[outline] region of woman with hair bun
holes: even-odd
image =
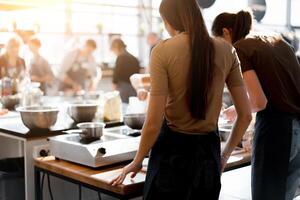
[[[217,16],[213,23],[212,30],[213,34],[223,38],[234,45],[238,54],[241,64],[244,79],[251,104],[252,112],[257,112],[253,144],[252,169],[252,196],[253,200],[292,200],[299,184],[300,176],[300,71],[300,67],[292,47],[287,44],[280,36],[253,35],[249,35],[252,24],[252,17],[249,12],[241,11],[236,14],[230,13],[223,13]],[[224,112],[229,118],[233,119],[235,115],[235,108],[230,108]]]
[[[122,183],[129,172],[132,178],[138,173],[141,168],[143,159],[151,151],[147,172],[144,194],[144,200],[218,200],[221,186],[220,179],[221,174],[232,151],[240,141],[251,120],[251,112],[248,98],[241,74],[240,67],[236,53],[232,46],[221,39],[214,39],[209,36],[200,8],[196,0],[162,0],[159,10],[167,30],[171,37],[157,44],[151,53],[150,70],[151,86],[148,113],[144,124],[139,148],[134,160],[124,168],[119,176],[112,180],[112,185],[117,185]],[[238,116],[231,134],[223,151],[220,150],[220,140],[218,132],[218,120],[222,104],[222,96],[225,84],[229,89],[237,109]]]

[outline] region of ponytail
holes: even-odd
[[[199,6],[196,0],[163,0],[160,6],[160,12],[163,18],[176,30],[182,32],[187,32],[189,39],[190,53],[191,57],[190,62],[190,68],[188,82],[187,100],[190,112],[193,118],[198,119],[205,119],[207,109],[209,89],[212,83],[215,66],[214,63],[214,49],[213,42],[209,35]]]
[[[223,28],[226,28],[231,31],[232,41],[232,43],[234,43],[241,39],[246,37],[249,33],[251,29],[252,25],[252,15],[250,12],[246,11],[241,11],[236,14],[228,13],[222,13],[216,17],[213,23],[212,28],[212,32],[214,36],[223,36]]]
[[[236,14],[235,24],[232,30],[232,42],[234,43],[239,40],[246,37],[249,33],[251,29],[252,23],[252,17],[250,13],[246,11],[241,11]]]

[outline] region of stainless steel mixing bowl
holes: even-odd
[[[17,108],[17,111],[20,112],[22,120],[24,125],[31,130],[42,129],[48,129],[55,124],[57,120],[57,116],[59,111],[58,108],[45,106],[32,106],[28,107],[21,107]]]
[[[0,98],[0,102],[2,103],[3,107],[9,110],[14,110],[16,106],[20,103],[20,95],[11,95],[9,96],[4,96]]]
[[[90,122],[94,119],[98,108],[98,104],[94,103],[73,103],[69,105],[68,109],[68,113],[71,118],[77,123],[86,122]]]
[[[125,124],[129,127],[133,129],[137,129],[138,130],[142,129],[146,116],[146,114],[127,114],[125,115],[124,115],[123,119]]]
[[[104,123],[92,122],[88,122],[86,123],[81,123],[77,124],[77,126],[81,131],[80,135],[82,139],[83,138],[95,138],[99,139],[101,138],[103,134],[103,130],[105,126],[105,124]]]

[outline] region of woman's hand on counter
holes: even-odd
[[[151,96],[149,102],[148,111],[147,115],[142,131],[140,143],[139,148],[135,157],[134,161],[125,167],[123,169],[122,173],[117,177],[111,181],[111,185],[114,186],[122,184],[125,179],[127,174],[131,172],[134,173],[130,176],[133,178],[139,172],[142,167],[142,163],[144,159],[149,153],[150,150],[153,146],[157,139],[160,132],[160,127],[161,129],[164,113],[164,108],[166,104],[167,96],[165,95],[158,96]]]
[[[131,173],[131,178],[134,178],[138,172],[142,169],[142,163],[138,162],[136,162],[135,160],[123,168],[121,174],[112,180],[110,183],[112,186],[116,186],[122,184],[128,174]]]
[[[223,173],[226,167],[228,159],[228,157],[226,156],[221,155],[221,173]]]

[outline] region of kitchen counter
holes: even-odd
[[[0,132],[14,136],[23,138],[28,139],[40,137],[47,137],[62,134],[62,131],[70,128],[74,125],[70,122],[68,123],[58,123],[53,127],[49,130],[36,130],[30,131],[23,123],[20,115],[16,114],[15,116],[6,118],[2,117],[0,120]]]
[[[146,169],[141,170],[133,180],[128,175],[127,177],[122,185],[116,186],[114,187],[108,184],[110,181],[119,174],[126,163],[105,167],[95,169],[87,167],[66,161],[62,160],[58,160],[54,157],[48,156],[50,157],[38,158],[35,159],[35,174],[37,183],[36,186],[36,196],[39,197],[42,193],[40,189],[40,182],[41,178],[40,176],[40,172],[49,174],[77,184],[80,184],[84,186],[109,195],[116,197],[120,199],[128,199],[140,196],[142,195],[143,188],[146,174]],[[233,153],[233,157],[229,161],[226,170],[228,170],[242,166],[249,165],[251,158],[251,152],[238,151]],[[35,199],[39,200],[39,198]]]
[[[17,112],[10,112],[5,115],[0,117],[0,149],[2,158],[11,157],[24,157],[24,167],[25,189],[25,196],[26,200],[30,200],[34,199],[34,164],[33,160],[34,152],[36,146],[44,145],[48,144],[47,137],[62,134],[62,131],[71,128],[74,121],[65,119],[64,115],[59,115],[57,122],[50,130],[40,131],[30,131],[23,123],[20,114]]]

